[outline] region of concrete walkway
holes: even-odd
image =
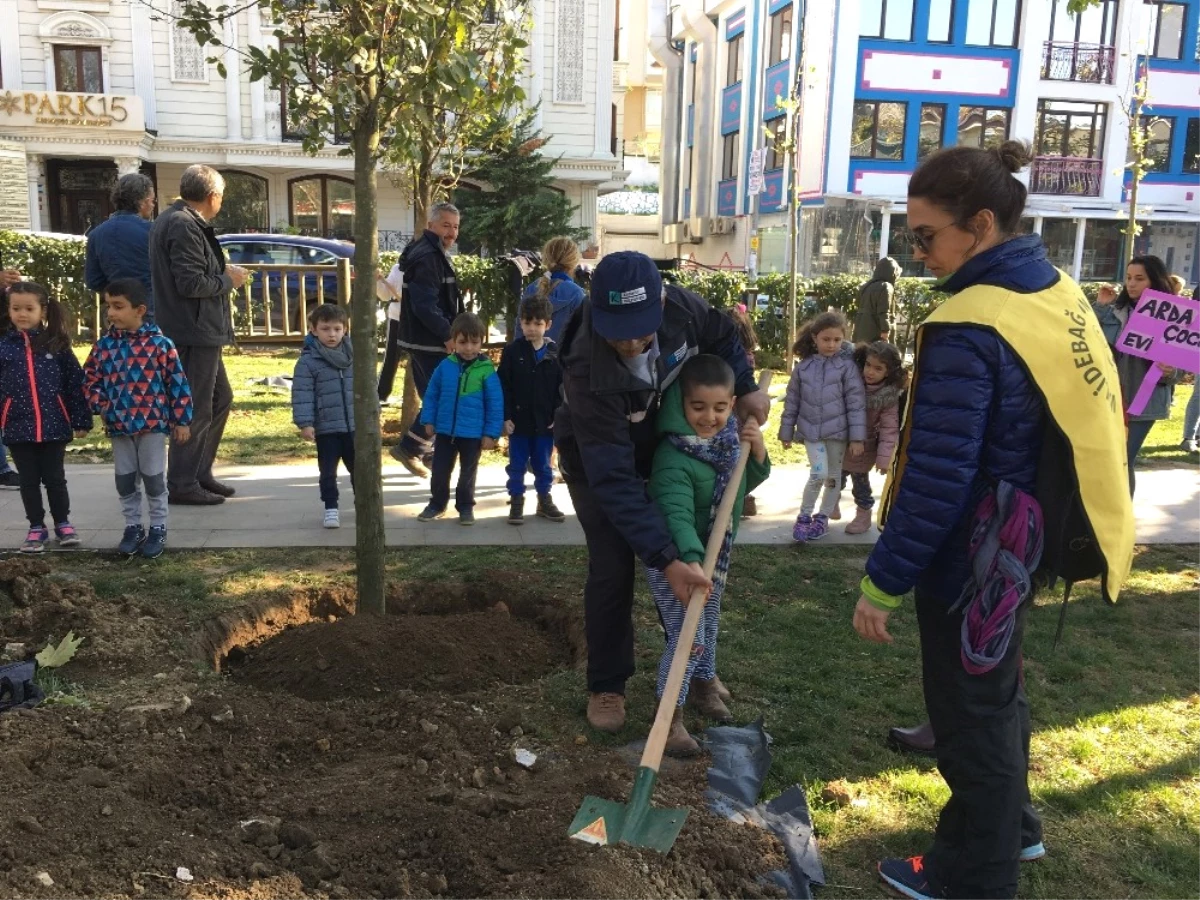
[[[353,546],[355,539],[353,501],[346,475],[342,477],[342,529],[328,531],[321,526],[323,511],[318,495],[316,466],[312,465],[222,466],[217,476],[237,489],[237,496],[216,507],[171,507],[169,547],[178,548]],[[497,466],[480,467],[477,485],[476,526],[460,527],[452,509],[445,518],[424,524],[415,519],[428,500],[428,482],[413,477],[385,456],[384,487],[387,538],[389,546],[524,545],[583,545],[583,533],[574,516],[566,486],[554,488],[556,502],[569,515],[565,523],[555,524],[531,515],[536,500],[531,487],[526,496],[526,523],[520,527],[508,526],[504,468]],[[1200,469],[1139,469],[1136,507],[1138,543],[1200,543]],[[86,548],[107,549],[119,543],[123,526],[110,465],[67,466],[73,520]],[[791,527],[808,470],[803,466],[777,467],[767,483],[756,491],[759,515],[743,522],[738,540],[749,544],[791,544]],[[1,491],[0,496],[0,549],[18,547],[27,528],[18,491]],[[875,530],[858,537],[845,536],[843,519],[821,543],[870,545],[878,535]],[[841,507],[848,517],[854,513],[848,488]],[[875,476],[876,497],[882,485],[882,476]]]

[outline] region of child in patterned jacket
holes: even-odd
[[[144,321],[147,309],[144,286],[135,279],[116,279],[104,289],[110,330],[96,342],[84,366],[84,390],[93,411],[101,417],[113,444],[116,485],[126,523],[118,553],[156,559],[166,547],[168,508],[165,474],[167,433],[178,443],[188,442],[193,414],[190,386],[172,341],[154,323]],[[145,490],[150,520],[149,532],[143,529],[140,481]]]

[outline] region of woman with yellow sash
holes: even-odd
[[[880,512],[881,537],[868,560],[853,625],[866,640],[891,643],[887,619],[913,590],[921,641],[924,691],[940,771],[951,789],[930,847],[921,857],[882,860],[878,870],[887,883],[907,897],[1016,897],[1020,861],[1045,854],[1027,786],[1030,719],[1020,677],[1023,627],[1043,546],[1042,509],[1036,498],[1043,446],[1060,447],[1104,567],[1102,591],[1114,601],[1132,559],[1132,510],[1127,492],[1120,385],[1104,335],[1078,285],[1051,265],[1039,235],[1017,235],[1027,189],[1014,175],[1031,161],[1028,145],[1010,140],[997,149],[956,147],[934,154],[910,179],[907,212],[915,252],[950,295],[919,329],[913,377],[895,460]]]

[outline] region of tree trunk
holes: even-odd
[[[374,290],[378,259],[377,160],[380,135],[373,85],[368,85],[363,91],[370,94],[369,101],[364,103],[352,136],[355,166],[355,278],[351,303],[351,336],[356,350],[353,369],[355,424],[355,468],[354,491],[356,518],[356,575],[359,613],[385,614],[385,554],[386,544],[382,485],[381,436],[376,367],[376,298]]]

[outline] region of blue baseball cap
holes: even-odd
[[[591,286],[592,321],[595,331],[606,340],[633,340],[657,333],[663,318],[662,281],[658,268],[647,255],[633,251],[622,251],[604,256],[594,270]]]

